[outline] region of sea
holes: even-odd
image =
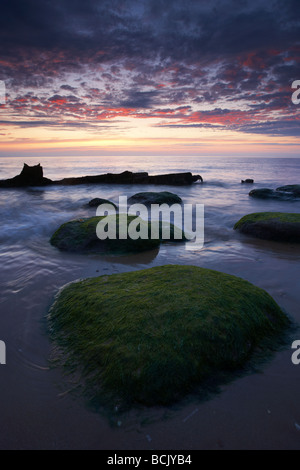
[[[147,171],[150,175],[188,171],[202,176],[203,180],[190,186],[106,185],[55,186],[20,189],[0,189],[0,260],[0,340],[6,344],[6,365],[0,365],[0,449],[7,449],[219,449],[300,449],[300,367],[292,363],[292,348],[288,345],[263,366],[260,372],[244,376],[222,387],[221,392],[202,402],[194,398],[169,408],[159,407],[133,410],[113,422],[103,413],[90,408],[73,390],[76,386],[57,368],[53,368],[49,362],[52,347],[47,332],[47,314],[57,292],[67,283],[84,278],[143,269],[166,264],[187,264],[213,269],[240,277],[266,290],[295,322],[300,324],[300,245],[260,240],[234,232],[234,224],[243,216],[250,213],[270,211],[300,213],[300,199],[287,201],[254,199],[248,196],[251,189],[267,187],[274,189],[282,185],[300,183],[300,158],[180,157],[176,156],[84,157],[0,158],[0,180],[20,174],[24,161],[30,165],[41,163],[45,176],[54,180],[66,177],[135,171]],[[186,249],[186,244],[164,243],[158,250],[123,256],[62,253],[49,244],[49,240],[54,231],[66,221],[95,215],[95,209],[87,208],[87,203],[95,197],[106,198],[118,203],[119,196],[129,196],[142,191],[169,191],[179,195],[185,204],[204,204],[205,243],[201,250]],[[300,340],[300,330],[292,333],[291,341]],[[240,184],[247,178],[255,179],[254,185]]]

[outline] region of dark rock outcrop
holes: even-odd
[[[193,176],[191,172],[149,176],[147,172],[139,173],[135,173],[128,171],[126,171],[120,174],[114,174],[110,173],[101,175],[79,177],[77,178],[67,178],[55,182],[55,184],[64,185],[94,184],[99,184],[103,183],[108,184],[146,184],[169,185],[174,185],[178,186],[183,185],[189,185],[200,180],[200,181],[204,181],[200,175]]]
[[[199,175],[192,175],[192,173],[188,172],[186,173],[180,173],[160,175],[152,176],[148,176],[148,182],[149,184],[176,185],[189,185],[195,182],[199,181],[203,182],[203,178]]]
[[[249,184],[253,184],[254,182],[254,180],[252,179],[245,179],[247,180],[242,180],[241,183],[244,184],[244,183]]]
[[[0,187],[16,187],[39,186],[43,186],[48,185],[53,183],[50,179],[43,177],[43,169],[40,164],[33,166],[29,166],[25,162],[21,173],[13,178],[2,181],[0,181]]]
[[[4,188],[15,187],[37,186],[56,185],[69,185],[92,184],[146,184],[169,185],[181,186],[182,185],[190,185],[198,181],[204,182],[200,175],[193,175],[189,172],[149,176],[148,172],[139,172],[135,173],[128,171],[118,174],[112,174],[112,173],[79,177],[65,178],[61,180],[55,181],[43,177],[43,168],[39,165],[31,167],[25,164],[21,173],[21,174],[13,178],[0,181],[0,187]]]

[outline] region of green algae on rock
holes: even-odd
[[[123,216],[118,214],[115,216],[102,216],[75,220],[67,222],[61,226],[51,237],[50,242],[52,245],[63,251],[75,252],[114,253],[131,253],[144,251],[154,249],[158,247],[162,241],[162,225],[166,226],[160,222],[160,238],[151,238],[151,228],[154,223],[144,221],[138,217],[132,216],[127,216],[126,229],[130,229],[132,223],[136,228],[139,224],[139,230],[144,230],[148,234],[148,238],[140,238],[134,239],[128,236],[124,239],[119,239],[120,217]],[[97,235],[97,227],[100,221],[109,221],[109,217],[111,221],[116,221],[116,239],[108,238],[104,240],[100,240]],[[169,241],[181,242],[186,240],[183,232],[172,224],[168,224],[170,231]],[[177,238],[180,234],[181,238]]]
[[[277,241],[287,242],[300,243],[300,214],[298,213],[263,212],[261,213],[255,213],[247,215],[242,218],[235,224],[234,228],[245,234],[252,235],[258,238]]]
[[[88,279],[70,284],[61,290],[50,311],[48,318],[51,337],[60,350],[59,363],[68,371],[79,373],[88,396],[92,401],[113,405],[116,401],[130,405],[138,403],[146,405],[169,404],[183,397],[220,373],[231,373],[242,368],[259,350],[265,358],[277,347],[283,331],[289,326],[289,320],[268,293],[237,277],[202,268],[191,266],[166,265],[139,271]]]

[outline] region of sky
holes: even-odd
[[[5,99],[0,99],[0,156],[51,155],[133,155],[266,156],[299,157],[300,105],[292,103],[292,83],[300,78],[300,0],[125,0],[1,0],[0,23],[0,91],[5,84]]]

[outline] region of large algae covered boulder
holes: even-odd
[[[287,242],[300,243],[300,214],[296,213],[262,212],[264,213],[255,213],[244,216],[242,219],[235,224],[234,229],[238,230],[243,233],[263,239]]]
[[[201,385],[205,387],[205,379],[215,379],[219,373],[232,373],[243,366],[259,350],[264,355],[276,347],[283,331],[290,322],[272,298],[266,292],[239,278],[215,271],[192,266],[167,265],[144,270],[89,279],[70,284],[60,291],[48,317],[51,335],[60,352],[60,363],[72,372],[80,372],[88,396],[96,402],[111,404],[118,402],[129,404],[140,403],[147,405],[170,404]]]
[[[86,252],[103,253],[131,253],[145,251],[157,248],[163,240],[164,232],[170,241],[181,242],[186,240],[184,233],[172,224],[164,224],[158,221],[159,227],[157,237],[153,236],[152,228],[155,222],[144,221],[138,217],[132,216],[127,216],[126,222],[122,222],[121,215],[117,215],[108,217],[104,216],[73,220],[62,225],[53,235],[49,241],[52,245],[63,251],[82,253]],[[105,239],[100,239],[97,234],[97,225],[103,221],[103,232],[110,229],[111,231],[109,237]],[[126,238],[121,239],[120,235],[120,228],[127,233]],[[146,237],[136,238],[139,232]],[[170,230],[162,231],[163,226]],[[107,221],[107,230],[104,226]]]

